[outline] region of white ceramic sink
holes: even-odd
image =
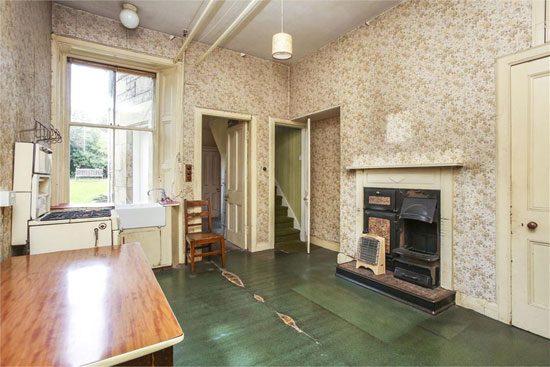
[[[127,204],[115,205],[114,211],[119,218],[119,229],[125,229],[153,227],[165,226],[166,222],[165,213],[165,208],[161,205],[157,203],[153,203],[149,204]]]

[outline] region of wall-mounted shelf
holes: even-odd
[[[437,163],[415,164],[391,165],[383,165],[385,164],[377,165],[351,166],[346,167],[346,170],[364,170],[387,169],[395,169],[418,168],[426,168],[449,167],[463,167],[465,163],[455,162],[450,162],[448,163]]]

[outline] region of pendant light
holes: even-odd
[[[292,35],[283,32],[283,21],[284,17],[283,8],[283,0],[281,0],[281,32],[273,35],[272,42],[272,58],[280,60],[287,60],[291,58],[293,50],[292,43]]]

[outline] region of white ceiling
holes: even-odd
[[[293,36],[294,57],[289,62],[294,63],[303,57],[315,51],[344,34],[399,3],[402,0],[284,0],[284,30]],[[249,17],[221,46],[225,48],[266,59],[271,59],[271,39],[274,33],[280,32],[280,0],[266,0],[261,3]],[[137,6],[140,19],[140,26],[170,34],[181,36],[184,29],[190,30],[206,5],[207,0],[129,0],[129,2]],[[247,5],[249,1],[237,0],[220,0],[213,11],[209,21],[194,39],[211,45],[235,19]],[[58,3],[117,20],[123,1],[111,0],[59,0]]]

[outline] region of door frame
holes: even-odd
[[[192,184],[194,197],[201,197],[202,191],[202,121],[204,115],[244,121],[248,124],[248,135],[247,139],[248,151],[248,161],[246,165],[246,173],[247,181],[245,227],[246,232],[245,241],[245,249],[252,252],[259,251],[257,240],[257,170],[256,164],[257,160],[257,125],[258,117],[254,115],[248,114],[203,108],[194,107],[194,155],[193,159],[194,171],[193,175],[194,179]]]
[[[300,129],[302,130],[302,147],[301,151],[302,159],[302,163],[307,160],[306,154],[307,148],[307,143],[304,131],[307,127],[307,123],[288,120],[279,118],[269,117],[269,174],[268,183],[269,187],[268,192],[269,203],[268,207],[269,213],[268,219],[269,223],[268,233],[269,237],[269,248],[273,250],[275,242],[275,217],[274,213],[275,209],[275,129],[276,125]],[[301,197],[304,198],[306,189],[304,183],[307,173],[304,173],[307,166],[302,164],[302,176]],[[302,199],[302,219],[304,216],[304,204]],[[302,234],[304,231],[304,227],[302,222],[301,229]],[[311,224],[311,218],[308,219]]]
[[[498,58],[496,62],[496,108],[497,112],[496,125],[496,154],[497,168],[496,213],[496,294],[498,309],[498,320],[511,325],[512,319],[512,280],[511,251],[512,247],[511,240],[511,167],[511,117],[510,113],[511,105],[511,68],[515,65],[550,56],[550,44],[545,44],[536,47]]]

